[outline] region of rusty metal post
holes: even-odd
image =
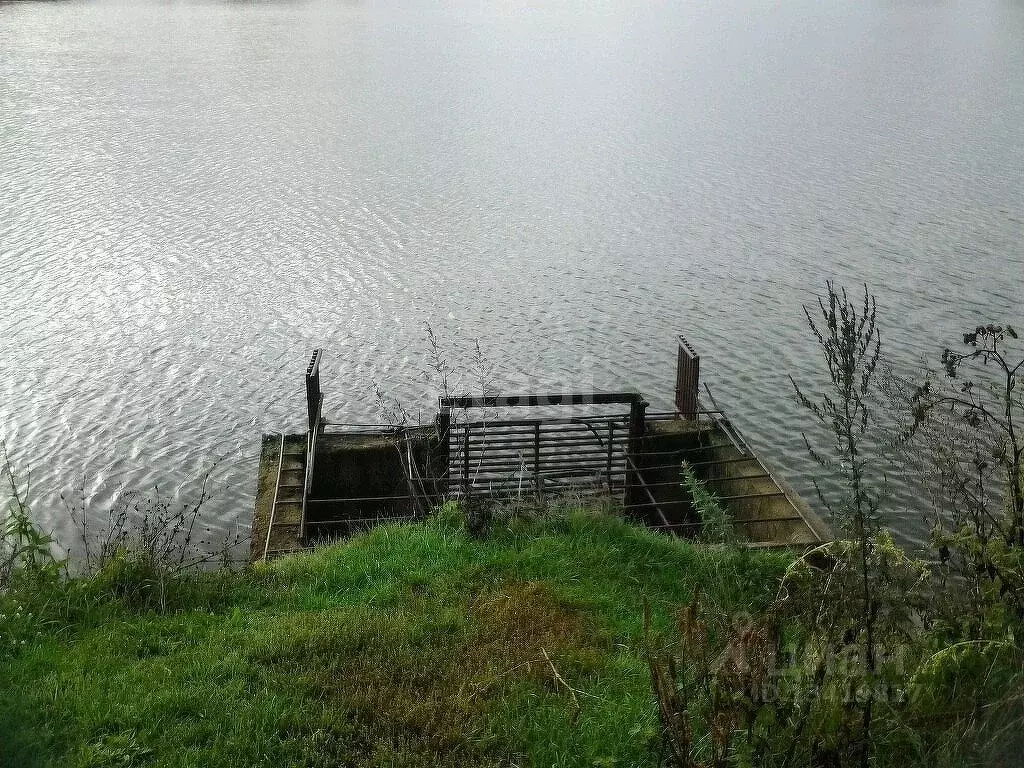
[[[679,335],[675,397],[675,408],[682,418],[692,420],[697,419],[699,380],[700,358],[693,348],[683,336]]]
[[[650,404],[639,397],[630,405],[629,428],[627,446],[627,455],[624,496],[624,502],[627,512],[634,503],[639,481],[638,474],[642,442],[646,429],[646,407]]]
[[[430,477],[438,477],[436,494],[438,503],[444,494],[451,491],[450,483],[451,473],[450,459],[451,455],[451,408],[441,407],[436,420],[436,430],[438,442],[438,451],[439,471],[430,471]]]
[[[464,499],[468,501],[470,493],[470,458],[469,454],[470,446],[470,440],[469,427],[467,423],[464,427],[463,444],[462,448],[463,452],[463,461],[462,486]]]
[[[612,491],[612,467],[615,425],[614,420],[609,420],[607,455],[606,470],[606,478],[609,496]]]
[[[318,347],[313,352],[305,374],[308,428],[306,438],[306,445],[299,525],[299,540],[305,546],[307,527],[307,503],[313,492],[313,486],[318,438],[324,429],[321,418],[323,402],[323,396],[320,384],[319,368],[323,350]]]
[[[541,457],[540,448],[540,423],[534,424],[534,473],[535,489],[538,499],[542,499],[543,493],[540,472],[540,461]]]
[[[322,356],[323,349],[314,349],[305,376],[308,423],[308,428],[310,432],[316,429],[322,407],[323,397],[320,382],[319,368]]]

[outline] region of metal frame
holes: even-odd
[[[603,477],[608,492],[613,492],[618,478],[622,478],[623,497],[627,506],[634,496],[639,474],[629,456],[637,453],[645,430],[645,414],[648,404],[638,391],[623,392],[568,392],[541,394],[441,397],[436,422],[439,440],[444,447],[449,493],[455,490],[467,499],[475,492],[489,495],[507,490],[513,484],[519,494],[528,469],[534,494],[543,497],[546,481],[557,475]],[[565,405],[629,405],[629,414],[560,418],[511,419],[497,421],[453,421],[452,411],[488,408],[561,406]]]
[[[703,408],[698,397],[700,358],[684,337],[679,335],[674,412],[647,414],[648,404],[639,392],[567,392],[440,397],[435,425],[442,468],[439,478],[436,471],[420,473],[408,428],[385,425],[329,423],[323,416],[324,396],[319,382],[323,349],[314,349],[306,370],[307,426],[299,533],[301,544],[307,544],[308,507],[322,503],[410,501],[410,514],[316,522],[316,527],[367,524],[388,520],[415,519],[428,513],[427,501],[434,503],[445,493],[459,492],[465,499],[473,495],[522,494],[524,484],[541,498],[551,485],[590,478],[597,481],[584,492],[621,491],[625,510],[643,514],[651,527],[668,531],[687,531],[699,525],[690,521],[673,523],[665,509],[681,502],[674,499],[658,501],[654,489],[677,482],[647,482],[642,474],[679,466],[670,459],[678,454],[728,445],[738,453],[732,457],[691,463],[695,467],[753,461],[757,466],[739,476],[720,478],[724,482],[765,478],[780,491],[720,496],[724,502],[756,498],[785,497],[796,514],[776,520],[802,520],[819,542],[823,535],[805,514],[798,497],[769,470],[722,411],[705,385],[712,409]],[[312,499],[319,437],[329,428],[394,436],[405,469],[407,494],[341,499]],[[702,423],[695,427],[720,431],[727,441],[680,451],[642,451],[648,421],[679,418]],[[476,409],[563,406],[568,405],[629,406],[628,412],[598,415],[471,421],[466,418],[453,419],[453,411],[464,413]],[[285,440],[281,435],[274,496],[262,558],[267,560],[281,482]],[[579,492],[583,486],[574,483],[573,490]]]
[[[443,411],[447,409],[459,409],[505,407],[533,407],[571,405],[587,405],[634,404],[643,402],[644,398],[640,393],[634,391],[614,393],[593,392],[585,393],[563,393],[443,397],[439,397],[439,409]]]

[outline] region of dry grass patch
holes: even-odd
[[[291,616],[281,630],[282,643],[273,642],[256,654],[259,660],[299,679],[319,690],[334,711],[344,711],[364,737],[358,740],[367,751],[361,764],[372,764],[384,754],[400,754],[411,764],[494,765],[503,753],[487,730],[488,703],[510,686],[527,681],[564,696],[568,707],[575,708],[578,694],[566,678],[600,662],[600,634],[587,627],[581,612],[558,599],[548,585],[538,582],[508,582],[470,599],[447,601],[444,596],[417,595],[399,609],[333,609]]]

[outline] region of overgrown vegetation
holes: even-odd
[[[716,496],[698,476],[690,463],[684,460],[681,464],[681,482],[692,500],[693,507],[699,518],[700,527],[697,539],[706,543],[736,545],[738,540],[733,521]]]
[[[674,765],[684,768],[739,766],[1017,766],[1023,745],[1024,696],[1022,496],[1020,423],[1024,423],[1024,404],[1018,387],[1024,363],[1020,349],[1010,352],[1017,333],[1009,326],[983,325],[964,335],[965,353],[947,350],[942,357],[944,381],[880,386],[875,377],[881,353],[874,298],[866,291],[858,304],[830,283],[815,312],[804,310],[812,335],[823,353],[829,387],[814,398],[794,382],[797,397],[831,439],[823,442],[806,437],[808,450],[830,480],[840,480],[838,493],[819,485],[819,495],[843,537],[797,558],[782,576],[776,597],[765,612],[725,617],[696,600],[681,608],[673,636],[650,635],[649,661],[664,735]],[[934,494],[933,556],[915,560],[894,544],[885,527],[885,475],[880,432],[902,448],[903,463],[895,471],[913,471]],[[705,499],[705,521],[718,518],[713,499]],[[889,395],[890,409],[881,409],[882,389]]]
[[[52,555],[53,537],[41,531],[32,519],[29,507],[30,482],[22,486],[10,461],[5,442],[0,442],[0,451],[3,461],[0,471],[0,484],[4,485],[7,492],[7,503],[0,511],[3,516],[0,526],[0,593],[11,587],[13,581],[26,579],[50,581],[58,577],[63,564]]]
[[[63,498],[68,517],[78,530],[78,542],[70,548],[75,557],[77,571],[104,581],[113,593],[139,606],[166,609],[170,598],[169,592],[180,577],[211,566],[229,568],[237,565],[238,549],[245,539],[237,530],[216,539],[203,511],[211,497],[209,489],[213,468],[203,476],[195,497],[178,500],[164,495],[158,487],[148,494],[132,490],[120,493],[109,510],[93,510],[84,492],[74,501]]]
[[[0,742],[5,766],[217,766],[658,765],[662,750],[649,686],[641,605],[647,599],[652,631],[668,631],[674,606],[690,602],[699,590],[705,603],[722,613],[759,610],[767,604],[791,555],[705,549],[636,528],[612,516],[570,510],[497,518],[486,539],[468,533],[461,508],[451,504],[426,523],[383,527],[339,545],[241,572],[222,571],[171,578],[167,602],[140,607],[96,577],[62,581],[46,598],[34,591],[8,593],[40,631],[0,659]]]

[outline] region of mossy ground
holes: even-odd
[[[637,766],[658,764],[657,718],[644,651],[643,604],[649,602],[654,626],[667,629],[678,606],[689,601],[696,589],[725,612],[761,607],[789,558],[786,553],[753,553],[700,548],[634,527],[611,517],[577,512],[550,518],[505,522],[481,539],[449,521],[381,528],[338,545],[243,571],[192,576],[168,585],[161,611],[151,610],[136,592],[112,588],[110,576],[68,583],[48,596],[12,593],[0,610],[35,614],[20,629],[24,637],[0,655],[0,762],[3,766],[202,766],[206,768],[268,766]]]

